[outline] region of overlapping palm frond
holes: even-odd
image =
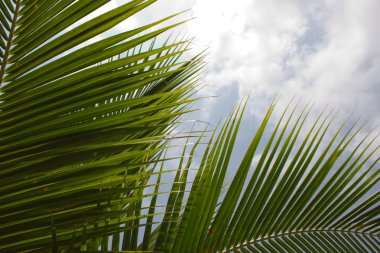
[[[160,25],[175,15],[144,26],[93,42],[90,40],[152,4],[154,0],[133,0],[86,22],[75,25],[77,21],[106,4],[109,0],[92,1],[82,0],[39,1],[33,0],[9,0],[1,2],[1,40],[0,146],[0,252],[59,250],[95,250],[108,248],[108,237],[131,221],[141,218],[138,214],[128,215],[133,203],[142,198],[142,188],[152,172],[149,164],[158,159],[158,154],[166,148],[164,144],[178,116],[188,111],[187,106],[196,85],[202,63],[202,55],[182,63],[179,58],[188,48],[189,40],[169,39],[161,43],[155,38],[181,23],[150,31],[152,27]]]
[[[175,235],[171,240],[158,241],[158,245],[165,244],[156,249],[166,252],[380,252],[379,195],[379,164],[378,147],[374,143],[377,136],[373,137],[369,134],[354,145],[354,141],[361,129],[357,124],[343,124],[330,138],[328,133],[334,117],[322,113],[307,131],[302,134],[310,110],[306,107],[297,115],[295,108],[287,116],[285,112],[267,138],[264,132],[274,108],[272,104],[255,135],[226,193],[220,194],[230,160],[242,115],[238,109],[225,123],[218,136],[214,138],[214,144],[210,143],[204,155],[184,210],[177,222],[174,231],[166,230],[166,238]],[[254,157],[259,158],[257,163],[251,164]],[[258,148],[260,143],[266,147],[262,150]],[[327,144],[321,144],[327,139]]]

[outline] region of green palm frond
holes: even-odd
[[[340,127],[325,144],[334,116],[321,114],[301,139],[310,110],[307,106],[297,115],[296,107],[286,117],[287,108],[268,137],[264,134],[274,107],[274,102],[270,107],[238,168],[226,194],[222,195],[221,191],[243,113],[237,109],[226,122],[218,136],[214,138],[214,145],[210,143],[205,153],[176,232],[174,244],[166,248],[165,252],[378,252],[380,248],[379,227],[379,181],[378,152],[379,146],[374,145],[376,137],[367,134],[355,147],[352,143],[363,126],[357,127],[358,121],[350,125],[347,122]],[[253,157],[259,157],[257,164],[252,165]],[[263,151],[258,148],[259,144],[264,146]]]
[[[0,144],[0,252],[9,252],[54,249],[76,250],[80,248],[89,250],[108,249],[108,235],[117,234],[125,224],[139,226],[138,221],[143,215],[134,210],[143,197],[143,189],[152,172],[150,164],[156,162],[159,153],[166,149],[165,143],[179,116],[188,111],[187,104],[193,101],[191,95],[199,77],[203,55],[187,61],[181,61],[180,57],[188,48],[190,41],[185,39],[168,39],[160,43],[156,37],[184,22],[182,22],[151,31],[155,27],[176,16],[174,15],[144,26],[93,42],[89,40],[106,31],[155,2],[151,0],[133,0],[77,26],[77,21],[106,4],[109,0],[93,1],[32,1],[1,1],[1,42],[6,41],[5,45],[1,45]]]

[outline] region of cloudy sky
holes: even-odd
[[[232,1],[228,0],[181,0],[177,1],[165,0],[158,0],[154,5],[116,28],[121,30],[144,24],[182,10],[191,9],[178,19],[195,17],[195,19],[182,26],[178,32],[196,36],[193,47],[194,54],[207,47],[209,48],[208,71],[205,82],[208,86],[202,93],[216,95],[223,98],[208,101],[213,109],[203,114],[204,120],[227,109],[218,107],[222,99],[224,107],[227,102],[232,105],[249,92],[261,111],[275,95],[280,95],[282,103],[286,103],[294,96],[302,97],[306,100],[312,99],[320,107],[327,105],[341,109],[342,114],[351,112],[369,119],[374,125],[380,122],[380,100],[380,35],[378,31],[380,1],[374,0],[349,1],[343,0],[318,0],[314,1],[292,0],[269,0],[265,1],[251,0]],[[115,0],[110,3],[109,8],[127,2],[123,0]]]

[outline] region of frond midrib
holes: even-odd
[[[338,229],[309,229],[305,230],[302,230],[290,231],[282,233],[273,234],[269,236],[266,236],[255,239],[242,244],[239,244],[228,249],[221,251],[221,253],[226,253],[233,252],[237,250],[245,247],[249,245],[253,245],[260,242],[265,241],[267,241],[271,239],[279,238],[290,235],[316,233],[314,232],[321,233],[342,233],[349,234],[364,235],[374,237],[378,237],[380,240],[380,236],[379,234],[375,234],[359,231],[352,230]]]

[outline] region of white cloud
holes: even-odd
[[[379,20],[377,12],[380,7],[380,2],[374,0],[352,1],[319,1],[309,2],[293,0],[282,1],[270,0],[264,2],[247,0],[237,2],[225,0],[204,0],[195,2],[193,9],[197,19],[189,25],[189,30],[198,36],[196,43],[203,45],[212,44],[207,82],[220,87],[238,85],[241,95],[253,90],[254,97],[269,98],[279,93],[286,103],[294,94],[311,98],[321,105],[329,104],[372,117],[379,121],[378,109],[380,105],[378,101],[380,81],[378,74],[380,70],[380,46],[377,24]]]

